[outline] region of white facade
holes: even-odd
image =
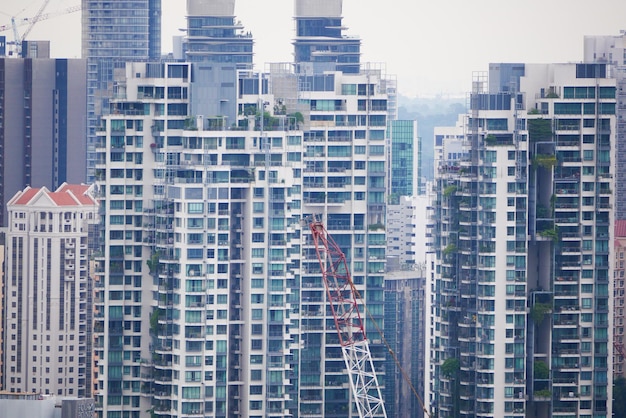
[[[434,224],[432,220],[432,204],[434,197],[431,186],[426,190],[427,194],[409,197],[401,196],[399,205],[388,205],[387,212],[387,271],[402,268],[412,268],[408,265],[422,264],[426,262],[428,253],[432,252],[432,231]]]
[[[439,165],[436,242],[438,270],[432,291],[434,319],[430,361],[431,384],[427,400],[439,416],[522,417],[576,416],[611,417],[612,304],[612,245],[609,238],[613,223],[613,201],[616,131],[616,83],[605,64],[525,65],[525,75],[520,78],[520,94],[473,90],[465,141],[470,153],[458,163]]]
[[[342,17],[342,6],[343,0],[295,0],[295,17]]]
[[[467,145],[464,139],[466,132],[467,115],[459,115],[456,125],[453,127],[434,127],[435,146],[434,148],[435,166],[437,169],[449,162],[456,162],[467,156]]]
[[[88,225],[96,223],[97,205],[88,186],[62,184],[54,193],[44,188],[39,189],[29,188],[16,194],[8,203],[9,224],[6,239],[6,257],[5,304],[7,315],[4,319],[4,329],[9,331],[5,334],[3,371],[4,389],[13,392],[34,392],[57,395],[86,397],[91,395],[91,325],[90,316],[91,300],[88,270]]]
[[[100,370],[109,370],[98,377],[103,416],[127,409],[110,392],[137,398],[132,411],[139,413],[152,408],[157,416],[203,415],[220,417],[228,412],[250,417],[283,417],[287,412],[291,334],[289,327],[289,293],[300,252],[300,229],[302,157],[302,135],[286,116],[267,119],[261,132],[261,121],[243,115],[246,128],[224,130],[221,118],[189,118],[186,111],[190,64],[161,64],[161,77],[147,77],[147,64],[128,64],[124,99],[112,102],[116,112],[107,118],[106,131],[99,133],[99,171],[107,213],[105,254],[100,261],[102,273],[99,291],[102,315],[96,320]],[[272,96],[242,98],[240,104],[252,106],[273,101]],[[111,374],[117,366],[138,368],[142,372],[130,376]],[[148,115],[132,110],[136,105],[150,108]],[[131,298],[111,298],[130,291]],[[180,77],[164,77],[174,71]],[[123,343],[125,351],[130,355],[121,357]],[[177,93],[161,96],[161,91]],[[124,222],[130,215],[132,224]],[[120,152],[128,157],[119,159]]]
[[[622,31],[620,35],[612,36],[584,36],[584,62],[603,62],[621,66],[622,65],[626,65],[626,56],[623,54],[626,49],[626,32]]]

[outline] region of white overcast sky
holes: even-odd
[[[409,96],[460,95],[470,89],[472,71],[487,71],[489,62],[569,62],[582,60],[584,35],[616,35],[626,27],[626,0],[343,0],[344,25],[348,27],[347,35],[360,37],[362,41],[362,62],[386,63],[387,73],[397,76],[400,93]],[[255,63],[259,69],[266,62],[287,62],[292,60],[293,18],[294,0],[237,0],[236,16],[255,37]],[[56,57],[80,57],[80,12],[38,21],[28,39],[51,39],[52,55]],[[172,36],[182,34],[178,29],[185,27],[185,0],[163,0],[163,51],[170,52]],[[10,16],[33,17],[44,0],[0,0],[0,25],[10,25]],[[80,0],[51,0],[46,11],[53,12],[80,4]],[[11,30],[0,33],[12,40]],[[20,26],[20,34],[27,26]]]

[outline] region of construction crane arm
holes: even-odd
[[[13,32],[14,41],[8,43],[14,45],[17,56],[20,56],[22,52],[22,44],[37,22],[42,21],[57,16],[71,13],[82,10],[82,6],[78,5],[61,10],[48,13],[43,13],[50,0],[45,0],[41,7],[39,9],[34,17],[21,19],[18,23],[15,17],[11,17],[11,25],[0,25],[0,32],[12,30]],[[22,36],[20,36],[17,28],[24,25],[28,25],[28,27],[25,31]]]
[[[32,19],[30,19],[28,28],[25,30],[21,38],[19,38],[19,43],[21,44],[22,42],[31,31],[33,28],[35,23],[39,21],[41,17],[43,12],[47,6],[49,4],[50,0],[44,0],[43,4],[41,6],[35,15]],[[18,42],[18,38],[16,36],[16,42]],[[15,32],[15,35],[17,35],[17,32]]]
[[[345,255],[327,232],[322,222],[313,221],[309,224],[320,266],[329,304],[332,312],[349,378],[350,385],[360,418],[379,417],[387,417],[386,412],[372,357],[358,305],[359,294],[352,281]]]
[[[11,24],[13,32],[13,34],[15,42],[18,42],[19,39],[19,35],[17,29],[17,25],[16,21],[14,17],[12,17],[11,20]]]
[[[11,20],[11,24],[0,25],[0,32],[8,31],[13,30],[14,39],[19,39],[20,37],[18,33],[16,32],[18,27],[26,25],[31,24],[34,18],[24,18],[17,21],[14,16]],[[82,10],[82,5],[77,5],[68,8],[50,12],[42,14],[37,20],[37,23],[54,17],[72,13]]]

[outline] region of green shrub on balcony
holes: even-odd
[[[557,165],[557,161],[556,156],[547,154],[538,154],[534,157],[533,162],[533,166],[536,167],[538,166],[543,168],[550,169]]]
[[[528,129],[529,140],[532,142],[539,142],[552,141],[553,137],[552,126],[552,121],[549,119],[542,119],[530,119],[527,121]],[[529,112],[529,114],[537,114],[540,112],[536,108],[534,113]]]
[[[539,235],[543,237],[552,239],[554,242],[558,241],[558,232],[556,228],[553,228],[544,230],[538,232]]]
[[[531,309],[531,317],[534,322],[538,325],[544,320],[546,314],[552,310],[552,305],[548,303],[536,303]]]
[[[553,393],[549,390],[547,389],[544,389],[536,391],[533,394],[535,398],[550,398],[552,394]]]
[[[554,90],[550,89],[546,95],[545,97],[548,98],[559,98],[559,96]]]
[[[539,360],[535,360],[533,366],[534,374],[534,378],[537,379],[544,380],[549,378],[549,373],[550,373],[548,365],[543,361]]]
[[[384,230],[385,228],[384,224],[380,223],[374,223],[376,224],[372,224],[368,225],[368,229],[371,231],[380,230]]]
[[[443,193],[444,197],[449,197],[454,194],[455,194],[457,190],[457,186],[455,185],[450,185],[445,188]]]
[[[161,314],[161,309],[157,308],[155,308],[151,314],[150,317],[150,330],[154,336],[157,334],[159,317]]]
[[[447,358],[443,363],[441,367],[441,371],[444,376],[448,378],[455,377],[460,369],[460,361],[456,358]]]
[[[443,253],[444,256],[448,256],[456,252],[457,250],[457,248],[455,244],[451,243],[444,248]]]
[[[158,271],[160,259],[160,255],[158,251],[152,254],[149,260],[145,261],[149,269],[150,274],[156,274]]]
[[[197,130],[197,124],[196,117],[194,116],[189,116],[185,118],[184,123],[184,130]]]

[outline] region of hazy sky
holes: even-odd
[[[569,62],[582,60],[584,35],[617,35],[621,29],[626,29],[626,0],[399,0],[343,0],[344,25],[348,27],[347,35],[360,37],[362,41],[362,61],[385,63],[388,74],[397,76],[400,93],[408,96],[444,94],[459,95],[470,89],[472,71],[487,71],[489,62]],[[292,39],[294,35],[293,0],[237,0],[236,16],[255,37],[255,62],[258,68],[266,62],[287,62],[292,60]],[[80,12],[37,22],[29,39],[48,39],[52,41],[52,54],[56,57],[80,57]],[[171,51],[171,36],[183,34],[177,29],[185,27],[185,0],[163,0],[163,52]],[[0,25],[10,25],[10,16],[21,18],[33,16],[44,0],[0,0]],[[80,4],[80,0],[51,0],[46,11],[52,12]],[[12,40],[12,31],[0,32]],[[21,25],[20,34],[27,27]]]

